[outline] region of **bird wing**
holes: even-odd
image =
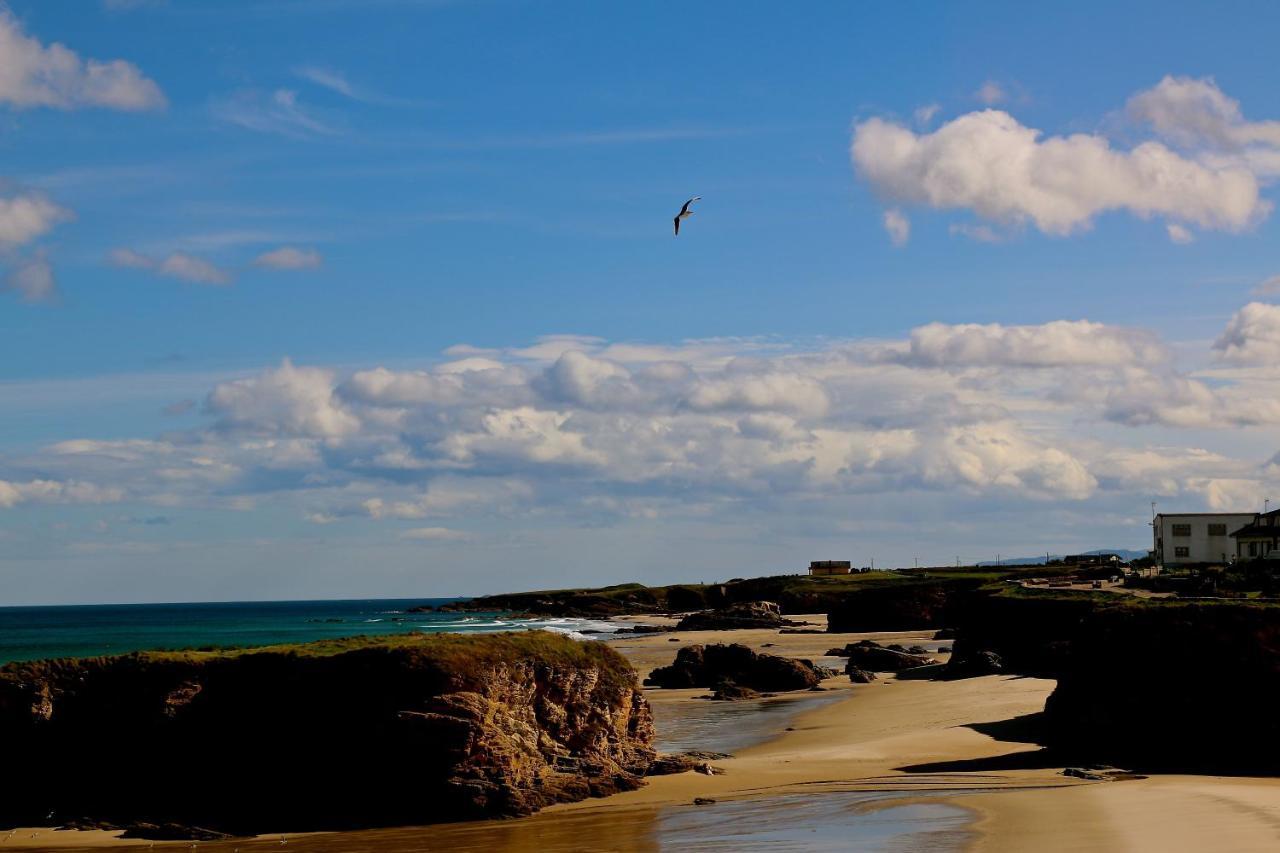
[[[674,219],[674,233],[677,237],[679,232],[680,226],[680,216],[677,215]]]
[[[687,212],[690,205],[695,201],[700,200],[700,197],[693,197],[686,201],[683,205],[681,209],[681,213],[682,215]]]

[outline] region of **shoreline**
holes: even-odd
[[[577,850],[658,850],[665,831],[716,818],[716,812],[767,815],[781,826],[801,805],[818,810],[810,819],[821,822],[849,813],[921,814],[966,813],[962,828],[948,818],[947,844],[969,851],[1080,850],[1266,850],[1280,848],[1280,779],[1168,776],[1129,781],[1097,782],[1066,777],[1035,755],[1040,749],[1008,721],[1040,712],[1055,682],[1001,674],[948,682],[884,676],[869,684],[853,685],[842,675],[824,682],[825,693],[778,694],[779,713],[749,712],[759,739],[714,763],[725,775],[690,773],[649,778],[645,787],[606,798],[554,805],[529,818],[289,836],[290,849],[325,851],[364,849],[390,853],[429,848],[544,853]],[[681,645],[737,642],[768,653],[821,661],[827,648],[865,639],[937,645],[929,631],[846,634],[779,634],[774,628],[613,636],[605,640],[630,659],[643,679],[654,666],[667,664]],[[86,850],[151,844],[104,831],[44,830],[0,831],[0,842],[13,849]],[[657,719],[670,722],[690,713],[731,718],[742,705],[697,699],[706,690],[645,690]],[[211,851],[279,848],[279,835],[197,845]],[[157,849],[191,847],[190,842],[154,842]],[[662,624],[659,617],[641,616],[618,621]],[[715,805],[693,806],[694,798],[714,799]]]

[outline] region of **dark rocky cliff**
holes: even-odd
[[[125,825],[174,823],[240,833],[414,823],[530,813],[549,803],[577,800],[635,787],[653,759],[651,715],[628,661],[601,643],[579,643],[557,635],[535,632],[503,635],[370,638],[236,652],[143,653],[118,657],[12,664],[0,669],[0,740],[4,745],[9,793],[0,803],[0,820],[15,824],[86,819]]]
[[[978,578],[914,579],[909,577],[898,583],[869,586],[846,593],[828,612],[828,631],[836,633],[933,629],[947,627],[956,623],[971,594],[991,579]]]
[[[1144,769],[1277,775],[1280,768],[1280,608],[1255,604],[1164,602],[1142,606],[1106,606],[1095,609],[1081,623],[1057,687],[1045,706],[1048,742],[1084,759]]]

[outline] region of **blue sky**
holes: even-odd
[[[0,602],[159,600],[468,593],[586,581],[707,578],[790,569],[817,555],[891,564],[1146,543],[1145,508],[1251,507],[1275,478],[1275,359],[1280,343],[1273,179],[1280,173],[1280,104],[1270,60],[1280,16],[1273,4],[1080,4],[1051,12],[1016,4],[831,4],[801,11],[764,3],[651,6],[589,3],[114,0],[11,1],[3,26],[0,85],[0,241]],[[677,239],[671,215],[690,194],[704,196]]]

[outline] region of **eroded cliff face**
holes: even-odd
[[[240,833],[401,824],[527,814],[549,804],[635,788],[654,757],[651,713],[628,662],[608,647],[543,633],[474,637],[408,637],[231,653],[147,653],[110,658],[16,664],[0,669],[0,733],[17,790],[0,802],[0,821],[45,823],[84,819],[123,825],[174,823]]]

